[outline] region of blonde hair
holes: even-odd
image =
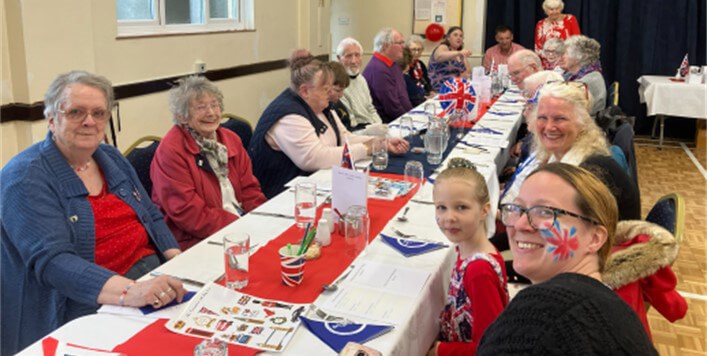
[[[538,104],[533,110],[528,120],[528,124],[537,134],[537,113],[540,102],[547,97],[557,98],[565,101],[571,104],[574,109],[574,120],[571,122],[577,126],[578,132],[576,140],[573,144],[571,149],[574,154],[574,158],[581,162],[587,157],[595,154],[610,155],[608,144],[603,132],[596,124],[594,120],[589,113],[593,101],[588,89],[584,83],[580,82],[552,82],[544,85],[540,90],[538,98]],[[541,162],[549,159],[552,155],[541,143],[540,135],[535,134],[533,138],[533,143],[537,153],[537,157]]]
[[[545,0],[542,5],[543,10],[546,12],[550,9],[559,8],[561,13],[563,11],[564,7],[564,2],[561,0]]]
[[[333,73],[330,67],[315,58],[306,48],[294,49],[290,57],[289,62],[291,73],[290,89],[295,93],[299,94],[299,89],[302,84],[308,84],[315,87],[318,83],[313,82],[317,73],[322,72],[322,75],[320,81],[326,81],[333,77]]]
[[[583,168],[564,163],[556,162],[542,166],[528,176],[528,178],[540,172],[544,172],[552,174],[560,178],[572,186],[576,192],[575,203],[579,210],[579,214],[591,219],[607,229],[607,239],[597,252],[599,259],[599,271],[603,272],[606,260],[614,243],[616,228],[618,221],[618,206],[615,198],[603,182],[589,171]]]
[[[459,178],[465,180],[474,184],[475,188],[474,195],[476,199],[482,206],[490,203],[490,197],[484,176],[478,172],[473,164],[466,159],[457,157],[450,160],[446,168],[439,174],[435,180],[435,185],[450,178]]]

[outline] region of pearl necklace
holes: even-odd
[[[90,168],[91,161],[88,161],[85,165],[77,167],[72,166],[77,173],[80,172],[88,170],[89,166]]]

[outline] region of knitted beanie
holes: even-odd
[[[546,282],[526,288],[515,297],[504,311],[486,331],[482,338],[477,351],[477,355],[657,355],[642,325],[632,309],[627,305],[610,289],[595,279],[584,275],[569,273],[565,273],[556,276]]]

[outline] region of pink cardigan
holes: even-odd
[[[151,165],[151,178],[153,182],[152,199],[165,215],[166,222],[183,251],[214,233],[239,218],[222,208],[222,197],[218,179],[214,173],[205,169],[206,158],[200,154],[200,150],[196,142],[186,130],[175,125],[161,141]],[[257,178],[253,175],[251,161],[238,136],[227,129],[219,128],[216,132],[218,141],[228,148],[229,178],[234,189],[236,197],[245,211],[251,211],[266,201]]]

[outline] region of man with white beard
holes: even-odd
[[[337,59],[343,65],[351,79],[348,88],[345,89],[344,95],[341,99],[342,104],[347,108],[350,118],[350,130],[360,130],[371,124],[381,124],[382,121],[373,104],[368,85],[366,79],[361,75],[362,47],[358,41],[348,36],[340,42],[337,48]]]

